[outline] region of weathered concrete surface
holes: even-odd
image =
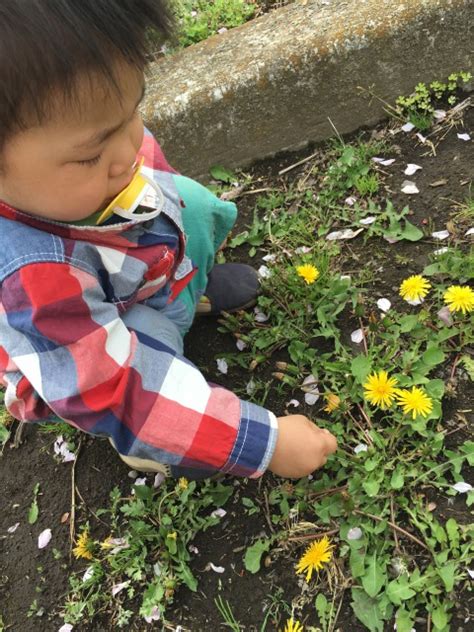
[[[358,86],[371,87],[377,95],[392,103],[398,95],[409,93],[418,81],[444,80],[451,71],[473,70],[474,48],[474,0],[309,0],[296,2],[222,35],[217,36],[153,64],[143,110],[145,121],[158,137],[170,162],[183,173],[197,177],[207,174],[210,165],[241,166],[279,151],[300,148],[310,141],[318,141],[333,135],[328,116],[341,134],[351,132],[362,126],[372,124],[384,116],[382,104],[375,99],[371,103],[359,93]]]

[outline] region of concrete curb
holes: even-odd
[[[445,80],[450,72],[473,69],[474,49],[474,0],[345,0],[297,0],[289,5],[220,36],[216,36],[152,65],[143,110],[145,122],[157,136],[171,164],[184,173],[195,177],[206,176],[211,165],[242,166],[280,151],[297,149],[312,141],[320,141],[333,135],[328,116],[341,134],[351,132],[362,126],[373,124],[385,116],[382,105],[374,99],[371,103],[359,93],[358,86],[371,87],[378,96],[390,102],[400,95],[409,93],[419,81]]]

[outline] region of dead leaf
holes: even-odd
[[[63,524],[67,523],[69,519],[70,515],[70,513],[69,512],[65,512],[61,517],[60,522]]]
[[[430,187],[438,187],[446,185],[448,182],[448,180],[446,179],[441,179],[439,180],[429,184]]]

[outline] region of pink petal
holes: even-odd
[[[52,537],[52,534],[51,529],[47,528],[39,534],[38,539],[38,548],[41,549],[45,548],[50,542]]]

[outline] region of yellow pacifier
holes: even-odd
[[[100,214],[96,221],[97,226],[101,224],[114,214],[118,215],[126,219],[131,220],[137,219],[146,220],[156,217],[161,211],[164,205],[164,197],[160,188],[154,180],[146,175],[141,171],[144,161],[143,156],[136,166],[134,171],[134,175],[131,181],[109,204]],[[149,212],[134,213],[140,204],[153,209]]]

